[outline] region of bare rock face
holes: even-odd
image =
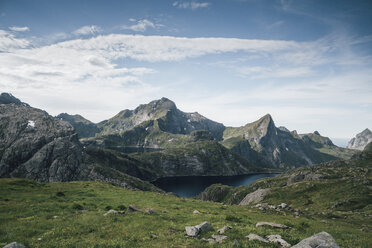
[[[246,195],[244,199],[238,204],[241,205],[246,205],[254,203],[257,203],[263,200],[266,195],[270,192],[270,189],[259,189],[255,191]]]
[[[0,104],[0,177],[24,177],[30,179],[47,182],[62,181],[69,181],[79,178],[84,169],[82,165],[82,148],[79,142],[72,126],[65,122],[56,120],[45,112],[25,105],[9,104]]]
[[[358,134],[353,138],[349,141],[347,148],[352,149],[362,150],[366,147],[368,143],[372,142],[372,133],[367,127],[365,130]]]
[[[334,239],[329,233],[325,232],[321,232],[303,240],[297,244],[291,247],[294,248],[339,248],[339,247]]]

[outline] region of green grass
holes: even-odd
[[[275,247],[262,243],[249,241],[244,237],[250,233],[255,233],[259,235],[279,234],[292,245],[305,238],[322,231],[326,231],[333,235],[341,247],[367,247],[372,241],[370,233],[361,231],[362,226],[371,226],[370,219],[356,215],[346,219],[342,218],[331,219],[338,213],[327,216],[307,216],[296,218],[290,214],[268,212],[264,213],[258,210],[247,207],[223,205],[219,203],[205,202],[193,199],[187,199],[152,192],[134,191],[99,182],[39,183],[23,179],[0,179],[0,246],[15,241],[22,243],[29,247],[231,247],[236,238],[243,247]],[[210,244],[203,241],[199,238],[191,238],[185,237],[184,226],[199,224],[204,221],[210,222],[216,230],[226,225],[234,227],[225,234],[230,237],[221,244]],[[107,209],[112,208],[119,210],[127,208],[131,203],[142,209],[153,208],[157,211],[154,215],[141,212],[126,213],[122,215],[103,216]],[[268,228],[256,228],[255,224],[259,221],[269,221],[288,225],[294,228],[288,230],[276,230]],[[209,237],[216,232],[211,231],[200,236]],[[202,214],[192,214],[195,209],[199,210]],[[151,238],[150,234],[156,234],[158,238]],[[325,218],[329,223],[320,222]]]

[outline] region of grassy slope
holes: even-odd
[[[205,202],[149,192],[133,191],[98,182],[38,183],[22,179],[0,179],[0,245],[15,241],[20,242],[30,247],[218,247],[231,247],[235,238],[244,247],[275,247],[257,242],[249,242],[243,237],[252,232],[260,235],[281,234],[289,243],[294,244],[304,238],[321,231],[326,231],[332,234],[341,247],[367,247],[372,241],[370,233],[360,231],[362,224],[368,223],[368,219],[357,216],[354,222],[347,219],[334,219],[328,218],[328,224],[320,222],[326,217],[315,216],[295,218],[291,215],[286,215],[275,213],[263,213],[255,209],[237,206],[224,206],[218,203]],[[222,243],[214,246],[199,239],[188,238],[184,236],[184,226],[198,224],[204,221],[209,221],[217,229],[229,224],[234,228],[227,232],[228,239]],[[127,206],[134,203],[137,207],[144,208],[150,207],[156,209],[157,214],[148,214],[140,212],[129,213],[113,216],[104,216],[106,205],[116,208],[120,205]],[[268,228],[256,228],[255,224],[259,221],[270,221],[290,225],[294,229],[286,230],[276,230]],[[74,204],[79,204],[89,211],[74,210]],[[208,232],[201,237],[210,237],[214,232]],[[194,209],[200,210],[201,214],[191,214]],[[159,238],[151,238],[149,234],[156,234]],[[63,192],[64,196],[57,196],[57,192]],[[169,212],[162,213],[163,209]],[[56,220],[53,216],[59,216]]]

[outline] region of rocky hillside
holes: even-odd
[[[78,180],[99,180],[113,183],[124,187],[141,189],[146,190],[160,190],[150,184],[100,163],[87,154],[79,141],[76,133],[70,124],[52,117],[44,111],[30,107],[25,104],[11,103],[9,104],[0,104],[0,177],[21,177],[43,182],[69,181]]]
[[[74,128],[80,139],[81,138],[94,137],[95,135],[101,131],[101,129],[94,123],[86,119],[80,115],[70,115],[66,113],[62,113],[55,117],[56,118],[67,122],[71,124]]]
[[[367,127],[365,130],[358,134],[348,142],[348,144],[347,148],[351,149],[362,150],[363,150],[368,143],[372,142],[372,133]]]
[[[336,147],[329,138],[321,136],[317,131],[310,134],[304,134],[298,135],[296,131],[290,132],[284,127],[277,128],[274,123],[272,117],[268,114],[256,121],[237,128],[233,127],[229,127],[224,131],[222,144],[243,157],[253,164],[269,167],[284,168],[291,168],[305,165],[309,165],[326,161],[338,159],[343,156],[349,158],[354,152]]]
[[[274,178],[264,178],[248,186],[236,187],[231,187],[223,185],[212,185],[199,195],[200,199],[211,201],[215,201],[232,204],[248,205],[259,208],[263,211],[268,211],[270,208],[273,211],[282,211],[278,204],[285,203],[292,207],[292,212],[297,212],[298,216],[302,214],[311,216],[315,215],[324,216],[332,216],[335,218],[349,218],[351,211],[363,216],[372,216],[372,200],[371,196],[372,180],[372,143],[370,143],[362,153],[354,155],[350,160],[344,160],[332,161],[316,165],[299,168],[280,175]],[[369,227],[372,231],[372,226]]]
[[[149,166],[145,167],[153,171],[157,178],[168,176],[196,176],[200,175],[207,176],[215,176],[222,175],[226,176],[231,175],[239,175],[254,172],[263,171],[261,168],[254,166],[238,155],[230,151],[217,142],[215,141],[199,141],[188,144],[184,147],[180,148],[172,148],[161,151],[155,152],[139,153],[130,155],[130,157],[134,158]]]

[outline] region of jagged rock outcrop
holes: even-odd
[[[348,142],[348,144],[347,148],[351,149],[362,150],[365,148],[368,143],[372,142],[372,133],[367,127],[365,130],[358,134]]]
[[[70,115],[66,113],[62,113],[55,117],[55,118],[65,121],[69,123],[73,126],[79,137],[80,138],[94,137],[95,135],[101,131],[101,129],[94,123],[86,119],[80,115]]]

